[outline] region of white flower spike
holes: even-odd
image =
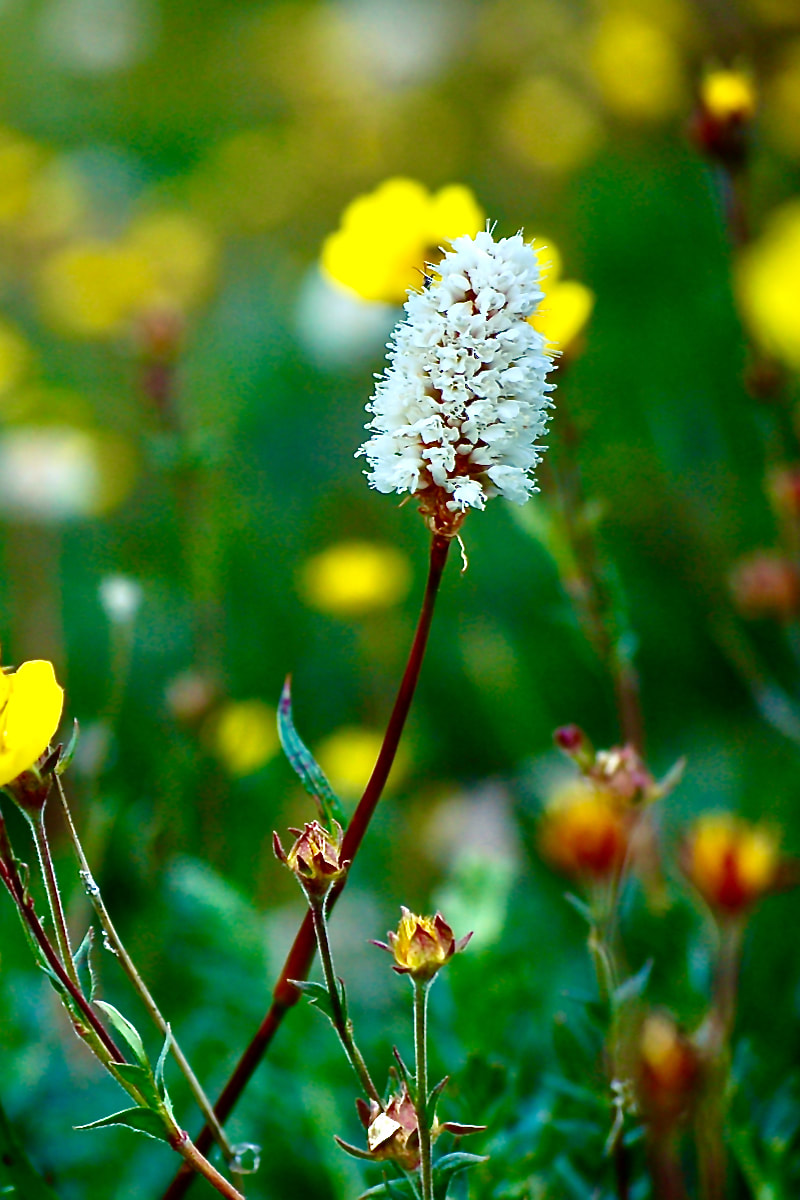
[[[545,380],[554,363],[545,352],[545,339],[527,321],[542,299],[537,256],[520,234],[496,241],[490,231],[457,238],[430,275],[426,289],[410,294],[405,305],[406,319],[396,327],[387,357],[390,363],[366,409],[374,415],[367,428],[375,432],[357,453],[367,456],[369,485],[383,493],[406,492],[421,500],[420,509],[434,533],[455,537],[468,508],[483,508],[488,497],[499,494],[522,505],[536,488],[531,472],[541,458],[543,448],[538,442],[548,420],[550,384]]]

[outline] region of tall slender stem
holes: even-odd
[[[151,1018],[166,1037],[168,1026],[145,982],[139,974],[118,933],[106,908],[99,888],[94,880],[74,823],[60,777],[55,776],[56,789],[60,799],[86,891],[96,912],[109,943],[134,988],[140,997]],[[171,1051],[190,1088],[195,1099],[209,1126],[214,1139],[219,1145],[226,1160],[230,1161],[235,1155],[234,1150],[216,1118],[211,1103],[174,1036],[170,1027]]]
[[[428,576],[420,615],[408,659],[375,766],[343,839],[341,856],[352,864],[381,796],[394,760],[416,687],[425,652],[440,584],[451,541],[439,535],[432,535]],[[276,983],[271,1004],[260,1026],[239,1060],[214,1107],[218,1119],[223,1123],[238,1100],[267,1050],[286,1013],[299,999],[300,993],[291,980],[305,980],[313,961],[315,945],[314,923],[309,911],[305,916]],[[181,1200],[194,1178],[188,1170],[181,1169],[163,1195],[162,1200]],[[207,1125],[195,1140],[201,1152],[207,1149],[212,1139]],[[346,878],[331,891],[328,902],[329,913],[341,892]]]
[[[709,1066],[704,1099],[695,1122],[701,1200],[723,1200],[726,1188],[727,1164],[724,1131],[726,1108],[726,1092],[729,1069],[729,1043],[735,1019],[736,998],[743,931],[742,921],[721,922],[713,988],[712,1006],[704,1030],[705,1050]]]
[[[414,1024],[416,1087],[416,1108],[420,1153],[420,1173],[422,1189],[422,1200],[433,1200],[431,1133],[428,1118],[428,1076],[427,1053],[427,1002],[430,980],[415,980],[413,981],[414,995]]]
[[[78,974],[71,948],[67,924],[44,822],[44,804],[36,814],[25,813],[30,826],[45,885],[59,952],[68,975],[73,984],[80,989]]]
[[[178,1131],[179,1136],[171,1139],[170,1144],[185,1160],[189,1169],[194,1173],[203,1175],[218,1192],[229,1200],[245,1200],[243,1194],[214,1167],[199,1151],[185,1132]]]
[[[365,1092],[369,1097],[382,1107],[380,1096],[372,1080],[365,1062],[354,1040],[351,1024],[344,1014],[341,1003],[327,928],[327,924],[323,903],[312,903],[310,908],[317,940],[319,955],[330,999],[333,1023],[345,1053]]]

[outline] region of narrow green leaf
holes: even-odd
[[[95,971],[92,956],[94,945],[94,929],[90,926],[74,956],[75,963],[84,992],[88,994],[90,1001],[93,1001],[97,984],[97,975]]]
[[[456,1175],[472,1167],[488,1160],[488,1156],[484,1156],[457,1151],[442,1157],[433,1167],[433,1187],[435,1200],[445,1200],[451,1182]]]
[[[62,750],[55,766],[55,774],[60,776],[63,775],[70,765],[74,756],[78,743],[80,732],[78,720],[74,718],[72,731],[69,740],[66,745]]]
[[[19,1144],[3,1109],[0,1104],[0,1186],[0,1194],[7,1194],[19,1200],[58,1200],[56,1194],[44,1181],[29,1160]]]
[[[162,1117],[148,1109],[137,1107],[115,1113],[109,1116],[88,1124],[76,1126],[77,1130],[86,1130],[107,1127],[114,1125],[122,1125],[157,1140],[168,1141],[165,1123]]]
[[[299,735],[293,722],[291,691],[291,677],[287,676],[279,702],[277,720],[279,737],[286,757],[300,779],[304,788],[316,801],[323,821],[329,829],[334,819],[344,827],[345,820],[340,803],[324,773]]]
[[[297,988],[308,998],[310,1004],[316,1007],[333,1023],[334,1019],[330,996],[327,987],[323,983],[311,981],[292,981]]]
[[[379,1200],[379,1198],[386,1198],[386,1200],[407,1200],[415,1194],[409,1181],[405,1179],[393,1180],[386,1178],[383,1182],[370,1188],[359,1196],[357,1200]]]
[[[103,1001],[96,1001],[96,1006],[106,1014],[114,1028],[124,1040],[140,1064],[149,1070],[149,1063],[141,1037],[135,1027],[111,1004]]]
[[[441,1094],[448,1081],[449,1077],[445,1076],[442,1080],[437,1083],[428,1095],[426,1112],[428,1124],[432,1126],[435,1117],[438,1101]]]
[[[614,993],[614,1000],[616,1005],[620,1006],[643,995],[649,981],[655,961],[651,958],[647,960],[639,971],[634,975],[623,981],[616,989]]]
[[[166,1089],[164,1081],[164,1071],[167,1058],[172,1042],[171,1026],[167,1024],[165,1039],[156,1064],[154,1079],[158,1090],[162,1097],[166,1095]]]
[[[161,1098],[154,1081],[152,1074],[149,1069],[137,1064],[125,1063],[117,1063],[114,1068],[122,1080],[131,1087],[136,1088],[149,1108],[157,1111],[161,1104]]]

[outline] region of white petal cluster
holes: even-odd
[[[425,290],[410,294],[405,306],[406,319],[395,329],[387,357],[390,363],[366,409],[374,415],[367,428],[375,432],[359,451],[367,456],[369,484],[381,492],[406,492],[420,496],[426,513],[463,514],[468,507],[483,508],[487,498],[499,494],[521,505],[535,488],[531,473],[543,450],[537,443],[547,423],[551,385],[545,380],[553,362],[544,352],[544,339],[527,321],[542,299],[537,256],[520,233],[497,241],[486,231],[455,239]]]

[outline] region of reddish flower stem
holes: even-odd
[[[428,577],[421,611],[408,659],[373,772],[344,835],[341,858],[352,863],[360,847],[391,770],[416,687],[427,643],[437,595],[451,540],[435,533],[432,538]],[[307,911],[274,988],[272,1002],[259,1028],[242,1055],[214,1107],[218,1120],[224,1122],[234,1107],[265,1054],[286,1013],[298,1000],[301,994],[291,981],[306,979],[317,947],[312,912]],[[185,1195],[195,1176],[188,1166],[182,1166],[163,1195],[162,1200],[178,1200]],[[196,1148],[205,1154],[213,1138],[205,1125],[195,1141]],[[332,909],[346,882],[346,876],[332,889],[328,902],[328,913]]]

